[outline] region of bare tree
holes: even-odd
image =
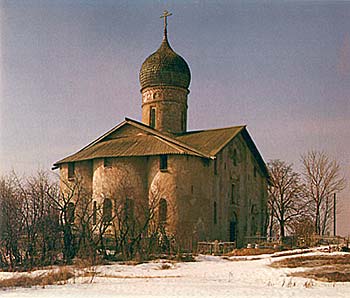
[[[79,205],[83,197],[84,190],[81,181],[80,177],[75,177],[74,181],[67,181],[61,178],[61,186],[59,192],[48,192],[48,194],[53,203],[53,207],[57,212],[59,216],[59,226],[62,232],[63,236],[63,255],[64,259],[68,264],[75,257],[77,250],[75,239],[74,231],[75,227],[75,219],[77,206]]]
[[[278,223],[280,235],[282,242],[285,236],[286,231],[297,217],[299,217],[303,211],[304,207],[303,195],[300,175],[292,170],[292,165],[280,160],[273,160],[268,163],[268,165],[271,182],[268,187],[269,198],[268,202],[270,210],[271,226],[273,222],[273,217],[275,217]]]
[[[111,174],[112,180],[115,183],[110,183],[109,193],[113,199],[113,215],[110,221],[111,223],[114,236],[115,246],[116,253],[120,251],[125,259],[130,259],[135,257],[144,258],[144,253],[148,251],[145,247],[145,243],[148,235],[149,225],[154,216],[154,211],[155,207],[152,200],[148,200],[137,187],[137,185],[141,185],[141,180],[140,182],[136,176],[131,175],[129,169],[125,167],[126,168],[115,168]]]
[[[339,192],[345,188],[345,178],[342,176],[340,166],[336,160],[330,159],[326,153],[313,150],[301,156],[301,158],[303,169],[303,175],[305,186],[305,194],[307,198],[309,209],[313,212],[314,230],[316,234],[321,235],[325,234],[330,223],[331,215],[331,211],[333,207],[331,198],[333,194]]]
[[[53,264],[58,253],[60,240],[56,214],[53,209],[51,200],[47,194],[50,190],[52,185],[47,173],[39,171],[37,174],[27,178],[20,178],[14,173],[6,177],[1,178],[0,187],[0,196],[2,225],[0,237],[0,249],[1,259],[4,267],[15,268],[13,267],[32,268],[33,266]]]
[[[1,208],[0,213],[1,219],[0,242],[1,265],[13,270],[22,260],[20,250],[20,236],[22,232],[22,214],[21,216],[22,203],[17,195],[14,174],[6,177],[2,177],[0,180],[0,202]]]

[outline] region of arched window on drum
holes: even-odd
[[[159,224],[161,225],[165,225],[167,220],[167,202],[165,198],[162,198],[159,203]]]

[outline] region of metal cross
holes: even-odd
[[[160,18],[164,18],[164,30],[166,33],[167,29],[167,17],[171,16],[173,14],[171,13],[170,13],[166,10],[165,9],[162,16],[160,16]]]

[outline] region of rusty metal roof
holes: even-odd
[[[63,163],[109,157],[149,156],[165,154],[188,155],[211,159],[216,159],[215,155],[219,152],[234,138],[241,133],[264,172],[267,172],[266,166],[252,139],[244,126],[239,126],[216,129],[188,132],[177,136],[164,134],[139,122],[126,118],[124,121],[103,135],[74,154],[67,157],[55,163],[54,168]],[[128,125],[134,129],[129,129],[130,133],[128,133]]]
[[[198,131],[188,132],[182,135],[176,137],[176,139],[200,151],[209,155],[214,156],[229,142],[240,132],[246,127],[244,126],[237,126],[233,127],[230,127],[218,129],[204,130]]]
[[[148,135],[138,135],[131,137],[125,137],[114,139],[101,141],[94,145],[84,150],[78,152],[56,163],[57,164],[66,162],[70,162],[84,160],[107,157],[116,157],[139,156],[145,156],[165,154],[179,154],[200,155],[188,150],[175,146],[165,141],[160,139],[156,136]]]
[[[201,152],[194,148],[192,148],[186,144],[173,138],[136,121],[126,118],[126,120],[74,154],[67,157],[55,163],[54,166],[64,163],[98,158],[109,157],[143,156],[166,154],[181,154],[192,155],[207,158],[211,158],[211,156]],[[118,137],[116,133],[120,129],[126,125],[130,125],[140,130],[139,133],[133,133],[133,135],[122,135]],[[113,134],[114,135],[112,139],[109,137]]]

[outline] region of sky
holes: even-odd
[[[349,185],[350,175],[350,1],[186,1],[48,0],[0,0],[0,176],[14,169],[18,173],[32,174],[39,169],[50,170],[53,163],[75,152],[128,117],[141,121],[141,97],[138,76],[142,62],[159,47],[162,39],[163,25],[160,15],[166,8],[173,14],[168,20],[168,35],[171,47],[189,63],[192,77],[189,96],[188,125],[190,130],[224,127],[245,124],[265,160],[280,159],[293,164],[296,171],[300,171],[300,155],[312,149],[323,151],[340,162]],[[350,236],[350,188],[339,194],[338,232]]]

